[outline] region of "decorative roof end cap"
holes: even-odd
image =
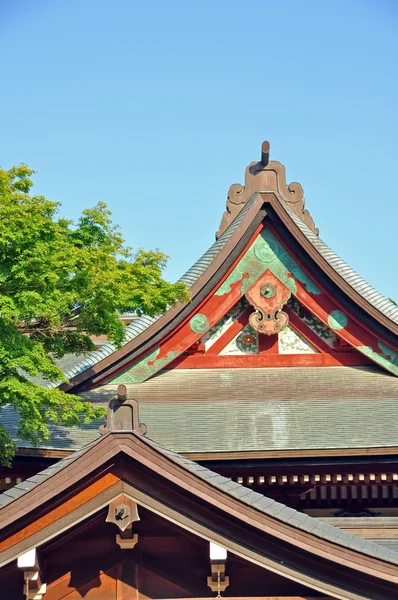
[[[303,194],[303,187],[298,183],[294,183],[286,184],[286,177],[285,168],[281,163],[274,161],[269,162],[270,152],[270,143],[266,141],[262,144],[260,161],[251,163],[246,169],[245,176],[245,185],[233,184],[229,189],[226,207],[226,212],[224,212],[216,238],[220,237],[232,222],[255,192],[274,191],[278,192],[289,206],[302,221],[318,236],[319,231],[315,226],[314,222],[310,214],[305,208],[305,200]]]
[[[107,412],[107,421],[106,425],[101,425],[99,429],[101,436],[111,432],[125,432],[130,433],[134,432],[142,435],[146,434],[147,429],[146,425],[140,423],[139,414],[139,405],[138,400],[127,398],[127,389],[125,385],[120,384],[117,389],[117,395],[109,401]]]

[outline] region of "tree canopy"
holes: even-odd
[[[121,345],[124,337],[123,325],[118,316],[126,311],[154,316],[163,312],[177,301],[189,299],[187,289],[183,283],[170,284],[161,277],[168,257],[158,250],[133,252],[125,243],[119,228],[112,223],[111,213],[102,201],[93,208],[84,210],[76,223],[59,216],[60,204],[31,193],[33,171],[24,164],[7,170],[0,169],[0,409],[9,404],[19,415],[18,437],[36,444],[49,439],[48,423],[71,426],[89,422],[102,416],[103,410],[73,395],[35,383],[35,376],[54,382],[66,382],[63,372],[54,361],[68,353],[83,353],[95,349],[89,335],[105,335],[117,345]],[[0,424],[0,462],[8,465],[16,449],[7,431]]]

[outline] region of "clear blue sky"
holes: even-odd
[[[107,202],[131,246],[160,249],[171,256],[166,276],[176,280],[212,243],[224,207],[229,184],[242,181],[246,164],[258,158],[262,140],[271,141],[272,158],[285,164],[289,181],[297,180],[304,186],[306,201],[323,239],[365,278],[386,295],[398,299],[397,251],[398,219],[397,165],[398,161],[398,0],[298,0],[245,2],[234,0],[169,1],[99,0],[0,0],[0,53],[2,57],[0,107],[1,165],[6,168],[23,160],[38,171],[35,191],[62,203],[64,216],[76,218],[80,210],[101,200]]]

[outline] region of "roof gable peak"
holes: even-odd
[[[287,184],[285,168],[282,164],[276,161],[269,161],[270,151],[270,143],[264,140],[261,150],[261,157],[260,161],[250,163],[245,172],[245,185],[237,184],[233,184],[229,189],[226,208],[227,208],[222,217],[219,229],[216,234],[217,239],[222,235],[252,196],[256,192],[273,191],[279,193],[282,198],[296,215],[307,225],[312,232],[318,235],[319,231],[315,226],[314,222],[308,210],[305,209],[305,202],[303,189],[300,183],[294,182]]]

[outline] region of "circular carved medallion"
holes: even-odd
[[[263,297],[268,299],[273,297],[276,293],[276,289],[274,285],[270,283],[269,283],[262,285],[260,289],[260,293]]]
[[[263,263],[267,264],[273,262],[277,258],[277,254],[276,249],[272,247],[271,243],[269,243],[261,237],[256,241],[254,248],[254,252],[257,258]]]
[[[205,315],[198,313],[191,318],[190,322],[190,326],[191,330],[195,333],[203,333],[207,332],[210,326],[210,324],[209,320]]]

